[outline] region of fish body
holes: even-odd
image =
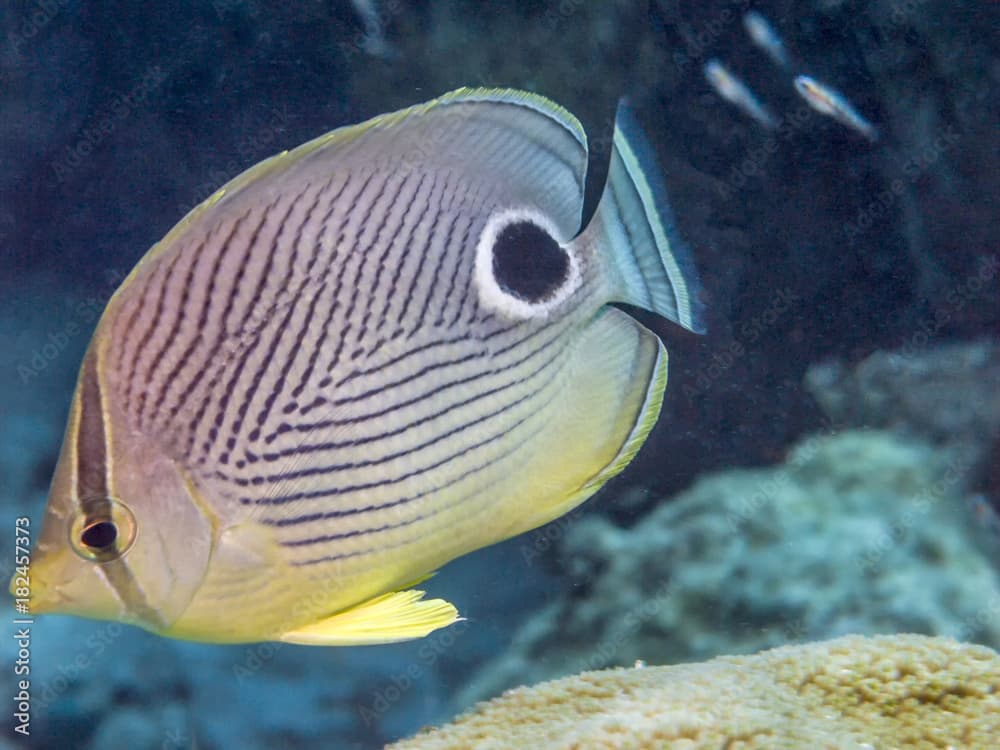
[[[455,606],[410,588],[456,557],[546,523],[581,503],[629,463],[657,419],[666,379],[667,352],[658,338],[611,302],[624,302],[653,311],[691,330],[701,329],[691,267],[676,241],[650,152],[624,109],[618,111],[607,185],[592,221],[580,227],[588,149],[582,127],[567,111],[540,96],[512,90],[463,89],[423,104],[328,134],[252,167],[195,209],[146,254],[108,303],[83,362],[32,568],[31,609],[129,622],[166,636],[213,642],[281,641],[330,645],[387,642],[422,636],[457,619]]]
[[[784,43],[778,33],[766,18],[760,13],[756,11],[749,11],[743,17],[743,25],[752,42],[759,48],[766,53],[773,62],[780,67],[788,69],[789,65],[788,55]]]
[[[800,95],[814,110],[834,119],[859,133],[871,142],[878,140],[878,130],[857,111],[844,95],[824,84],[807,75],[800,75],[795,77],[794,82],[795,89]]]
[[[765,128],[770,129],[777,127],[778,122],[765,106],[753,93],[746,84],[729,71],[719,60],[713,58],[704,65],[704,74],[708,82],[720,96],[738,108]]]

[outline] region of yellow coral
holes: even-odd
[[[818,750],[995,750],[1000,747],[1000,655],[990,649],[946,639],[912,635],[869,637],[853,636],[807,645],[782,647],[751,656],[720,658],[700,664],[597,671],[510,691],[439,729],[430,730],[391,746],[391,750],[645,750],[777,750],[787,748]]]

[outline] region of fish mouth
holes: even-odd
[[[120,620],[124,614],[120,603],[94,568],[82,567],[95,565],[79,558],[72,552],[50,552],[37,554],[30,564],[26,576],[16,572],[10,581],[9,590],[14,599],[15,610],[18,615],[29,616],[37,614],[67,614],[98,619]]]

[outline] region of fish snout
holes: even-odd
[[[30,563],[21,570],[16,570],[9,585],[9,590],[15,601],[15,609],[20,614],[44,614],[48,613],[73,614],[100,619],[118,619],[122,613],[120,604],[96,569],[96,565],[79,557],[70,550],[58,550],[44,553],[36,553]]]

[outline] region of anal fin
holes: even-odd
[[[442,599],[423,600],[424,592],[410,589],[384,594],[314,623],[282,634],[280,640],[284,642],[307,645],[344,646],[381,644],[421,638],[438,629],[452,624],[461,619],[454,605]]]

